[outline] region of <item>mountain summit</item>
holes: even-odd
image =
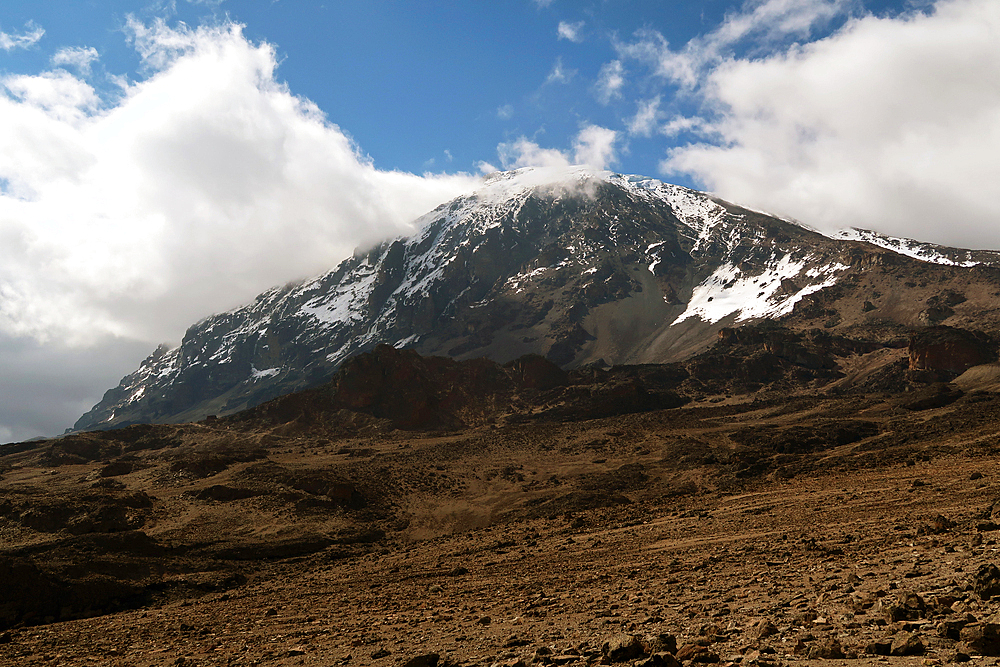
[[[489,175],[478,191],[442,205],[415,221],[416,233],[357,253],[326,274],[265,292],[249,304],[192,325],[177,348],[160,347],[75,424],[74,430],[113,428],[135,423],[193,421],[211,414],[228,414],[327,380],[346,358],[382,343],[460,359],[484,356],[502,363],[535,352],[568,369],[587,364],[661,363],[682,359],[709,348],[721,328],[775,318],[794,328],[852,329],[876,336],[898,335],[901,328],[945,322],[961,326],[995,327],[1000,320],[993,307],[1000,288],[1000,253],[951,249],[854,229],[828,236],[798,224],[652,179],[575,167],[567,169],[526,169]]]

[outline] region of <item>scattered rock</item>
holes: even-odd
[[[709,649],[705,646],[697,644],[687,644],[678,650],[675,657],[680,661],[684,662],[701,663],[716,663],[720,662],[720,656]]]
[[[747,639],[753,642],[778,634],[779,630],[771,620],[765,618],[760,620],[749,629],[746,634]]]
[[[995,564],[989,563],[980,567],[977,571],[973,579],[972,586],[972,590],[984,600],[988,600],[995,595],[1000,594],[1000,569]]]
[[[895,656],[909,656],[922,655],[925,651],[925,646],[921,638],[918,634],[906,632],[900,632],[893,636],[890,648],[890,655]]]
[[[602,654],[612,662],[623,662],[643,657],[646,655],[641,639],[635,635],[623,633],[612,636],[602,644]]]
[[[892,644],[892,639],[880,639],[869,643],[866,647],[865,652],[871,655],[875,655],[886,656],[890,655]]]
[[[994,656],[1000,656],[1000,624],[992,622],[970,623],[960,629],[960,639],[963,645],[967,648],[969,653],[977,655]]]
[[[412,657],[403,664],[402,667],[437,667],[440,657],[439,653],[428,653]]]
[[[834,637],[826,637],[811,646],[808,651],[807,657],[810,659],[845,659],[846,655],[838,639]]]
[[[648,655],[652,656],[656,654],[665,652],[672,654],[676,654],[677,650],[677,641],[675,636],[670,634],[663,633],[654,635],[648,635],[642,639],[643,651]]]
[[[659,652],[651,654],[649,658],[635,662],[633,667],[681,667],[681,663],[672,653],[666,652]]]

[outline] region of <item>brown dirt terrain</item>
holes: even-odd
[[[334,383],[233,417],[177,426],[145,426],[0,447],[0,665],[466,665],[703,664],[784,665],[997,663],[1000,655],[1000,516],[1000,378],[995,363],[953,368],[962,351],[929,368],[906,365],[932,344],[959,345],[968,335],[939,328],[909,338],[866,342],[769,330],[724,333],[715,349],[682,367],[587,368],[562,375],[535,357],[506,366],[460,365],[382,350],[345,369]],[[397,400],[405,389],[423,396],[420,403]]]

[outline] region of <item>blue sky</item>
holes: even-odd
[[[745,5],[731,1],[667,2],[633,0],[581,2],[518,0],[440,3],[264,0],[209,2],[6,2],[0,10],[0,30],[20,35],[41,27],[45,35],[31,48],[10,50],[0,58],[5,73],[36,73],[52,67],[52,56],[65,47],[97,50],[90,82],[111,99],[118,90],[108,77],[126,76],[137,81],[150,74],[128,41],[128,17],[148,23],[160,17],[172,25],[216,25],[229,21],[245,25],[244,35],[252,42],[274,44],[280,64],[276,79],[287,83],[292,93],[310,99],[354,140],[379,168],[410,171],[475,171],[482,161],[502,167],[496,145],[525,136],[546,147],[568,147],[582,125],[593,124],[622,131],[643,97],[661,94],[663,109],[695,111],[699,100],[677,95],[678,87],[648,73],[641,62],[623,62],[623,87],[606,100],[597,89],[603,66],[622,61],[615,44],[633,41],[638,30],[655,31],[677,48],[716,29],[728,15],[738,14]],[[802,30],[763,45],[756,39],[731,45],[733,54],[773,51],[792,42],[824,37],[855,15],[893,15],[912,10],[911,1],[884,1],[863,3],[797,3],[803,12],[816,5],[831,4],[844,8]],[[657,176],[667,147],[691,138],[681,137],[629,138],[615,165],[618,170]],[[673,182],[703,186],[688,174],[671,174]]]
[[[662,178],[831,231],[852,226],[954,246],[1000,249],[1000,3],[995,0],[592,0],[509,0],[435,3],[314,0],[50,0],[46,2],[7,0],[0,5],[0,376],[0,442],[55,433],[72,423],[160,342],[178,342],[188,324],[243,303],[266,288],[330,269],[356,248],[412,231],[411,220],[440,203],[473,189],[489,170],[575,163]]]

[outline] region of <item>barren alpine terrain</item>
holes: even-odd
[[[245,413],[183,425],[140,426],[3,447],[0,510],[0,663],[12,665],[290,665],[747,664],[936,664],[955,661],[995,664],[1000,653],[1000,557],[994,504],[1000,497],[1000,367],[993,361],[950,372],[942,368],[993,344],[987,337],[940,327],[909,337],[850,345],[821,337],[824,350],[840,350],[833,368],[816,359],[816,336],[772,328],[725,330],[713,349],[685,365],[563,370],[537,356],[500,366],[484,360],[457,362],[384,347],[346,363],[330,385],[273,401]]]

